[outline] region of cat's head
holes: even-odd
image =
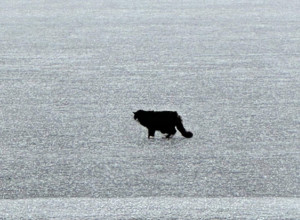
[[[137,110],[139,111],[133,112],[134,116],[134,120],[139,121],[139,119],[143,114],[145,111],[141,110]]]

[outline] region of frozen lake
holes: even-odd
[[[293,198],[243,198],[239,197],[229,198],[195,198],[145,197],[140,197],[136,198],[106,198],[102,199],[88,198],[56,198],[13,200],[0,200],[0,213],[3,218],[19,219],[25,216],[31,219],[276,219],[280,220],[285,219],[299,219],[300,211],[299,199]]]
[[[0,218],[20,218],[95,219],[166,218],[195,219],[199,218],[288,219],[300,219],[300,138],[300,1],[269,0],[209,1],[186,0],[148,1],[144,0],[128,1],[123,0],[41,1],[4,0],[0,4]],[[147,131],[133,120],[132,112],[140,109],[178,111],[186,128],[194,133],[193,139],[184,139],[178,132],[172,140],[164,140],[158,132],[153,140],[147,140]]]

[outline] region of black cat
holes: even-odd
[[[175,126],[179,131],[180,131],[183,136],[187,138],[191,138],[193,135],[193,133],[189,131],[186,131],[182,123],[182,119],[181,118],[178,114],[177,112],[169,111],[150,111],[138,110],[137,112],[133,112],[134,114],[134,119],[144,126],[148,129],[148,138],[154,138],[155,131],[157,130],[164,134],[166,134],[166,138],[169,138],[173,136],[176,132]]]

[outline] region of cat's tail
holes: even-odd
[[[189,138],[193,137],[193,133],[189,131],[186,131],[182,123],[182,120],[180,116],[178,114],[177,118],[176,125],[177,128],[180,132],[185,138]]]

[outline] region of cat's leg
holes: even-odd
[[[175,127],[171,128],[170,128],[167,133],[168,133],[166,136],[166,138],[171,138],[175,135],[176,131]]]
[[[155,130],[153,129],[148,129],[148,138],[150,139],[154,138],[155,132]]]
[[[166,137],[168,134],[168,130],[160,130],[161,132],[164,136],[163,138],[167,138]]]

